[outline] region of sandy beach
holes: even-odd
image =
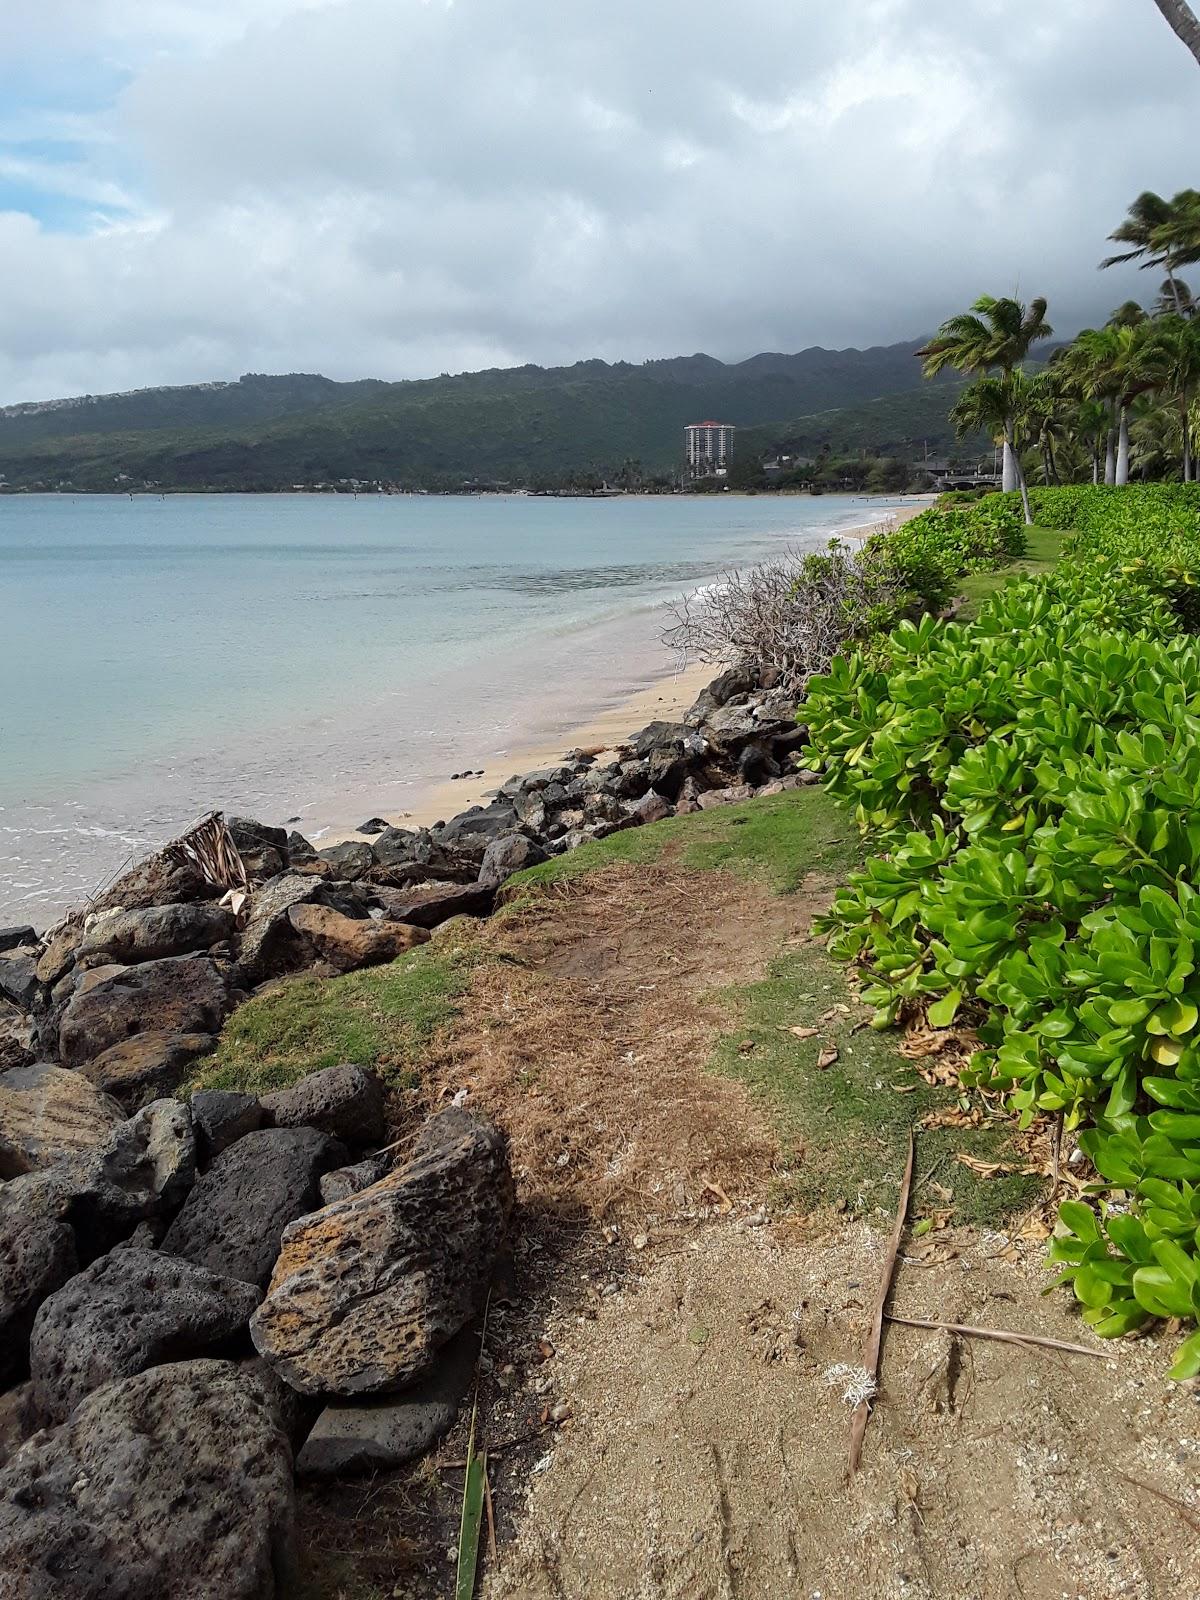
[[[498,787],[511,776],[558,763],[566,751],[577,748],[613,749],[653,720],[677,720],[721,669],[721,665],[692,662],[640,688],[586,719],[563,725],[560,733],[515,740],[488,759],[481,776],[458,779],[448,778],[420,793],[404,795],[403,809],[389,810],[383,804],[377,814],[388,822],[413,828],[432,826],[474,806],[487,803]],[[878,518],[841,531],[843,537],[861,540],[884,528],[900,525],[921,514],[938,496],[929,495],[901,508],[891,507]],[[359,802],[357,812],[338,808],[332,821],[311,834],[322,846],[359,835],[358,828],[367,817]]]

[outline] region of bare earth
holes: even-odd
[[[496,1114],[511,1133],[524,1213],[538,1231],[584,1217],[577,1245],[539,1280],[538,1243],[531,1243],[521,1309],[499,1306],[487,1364],[505,1378],[484,1397],[484,1440],[501,1441],[523,1409],[537,1439],[532,1453],[498,1448],[491,1469],[500,1539],[481,1592],[495,1600],[1079,1600],[1191,1600],[1200,1594],[1198,1401],[1191,1387],[1166,1382],[1167,1350],[1161,1341],[1095,1342],[1062,1292],[1043,1297],[1042,1246],[958,1229],[904,1247],[892,1303],[897,1312],[1056,1336],[1096,1349],[1100,1360],[892,1326],[885,1334],[881,1394],[867,1433],[861,1474],[846,1485],[849,1409],[836,1368],[858,1365],[887,1231],[837,1217],[768,1223],[761,1208],[780,1157],[769,1127],[741,1087],[702,1070],[710,1046],[729,1017],[708,998],[714,985],[754,977],[783,939],[801,934],[828,886],[779,900],[736,879],[666,865],[611,869],[570,883],[483,931],[500,963],[482,967],[467,1017],[440,1069],[441,1086]],[[448,1469],[463,1447],[458,1438],[443,1453]]]

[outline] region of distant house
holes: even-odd
[[[688,475],[693,478],[726,475],[733,452],[734,426],[713,421],[706,421],[685,426],[685,446]]]

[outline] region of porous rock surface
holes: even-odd
[[[375,1072],[353,1063],[342,1063],[311,1073],[292,1086],[262,1096],[261,1105],[267,1122],[277,1127],[313,1127],[353,1145],[365,1145],[382,1140],[385,1130],[385,1094],[383,1082]]]
[[[298,1221],[286,1231],[267,1297],[251,1321],[254,1346],[294,1388],[306,1393],[354,1396],[394,1391],[428,1372],[440,1348],[477,1313],[508,1227],[513,1201],[513,1186],[504,1139],[495,1128],[454,1107],[431,1117],[409,1162],[359,1194]]]
[[[98,1259],[44,1301],[34,1322],[29,1353],[35,1405],[40,1418],[49,1425],[63,1422],[89,1393],[106,1383],[135,1375],[153,1366],[213,1352],[245,1327],[261,1296],[254,1286],[213,1273],[184,1259],[153,1250],[122,1247]]]
[[[225,1150],[197,1181],[163,1239],[162,1249],[244,1282],[264,1286],[276,1261],[284,1228],[296,1218],[320,1205],[319,1176],[344,1161],[344,1147],[313,1128],[293,1129],[264,1129],[249,1133]]]
[[[0,1178],[8,1179],[52,1164],[65,1157],[101,1146],[124,1117],[120,1107],[79,1074],[45,1062],[13,1068],[0,1074]]]
[[[64,1425],[34,1434],[0,1472],[0,1600],[285,1600],[294,1595],[294,1508],[290,1448],[268,1391],[253,1376],[227,1362],[196,1360],[157,1367],[94,1391]]]

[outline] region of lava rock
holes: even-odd
[[[205,949],[231,937],[237,922],[232,912],[213,902],[193,902],[110,912],[91,919],[76,950],[76,961],[85,967],[112,964],[130,965]]]
[[[387,1156],[378,1155],[370,1157],[356,1164],[335,1169],[321,1177],[319,1187],[323,1205],[331,1205],[361,1192],[384,1177],[390,1169],[391,1163]]]
[[[44,1062],[16,1068],[0,1073],[0,1178],[11,1178],[52,1164],[69,1155],[100,1147],[123,1118],[121,1108],[80,1074]]]
[[[262,1107],[257,1097],[232,1091],[202,1090],[192,1095],[190,1104],[193,1121],[197,1136],[199,1159],[208,1164],[230,1146],[246,1135],[260,1129],[265,1118]]]
[[[170,859],[161,851],[136,864],[114,881],[101,895],[91,902],[91,910],[96,913],[115,908],[129,910],[147,906],[215,898],[219,893],[207,881],[198,867],[188,862],[180,863]]]
[[[238,971],[245,986],[254,986],[269,976],[292,969],[296,963],[294,933],[287,914],[293,906],[318,899],[322,892],[322,883],[308,875],[289,873],[273,880],[253,893],[250,903],[250,914],[241,937],[238,956]]]
[[[387,919],[430,929],[458,915],[487,916],[494,903],[494,893],[488,885],[450,883],[442,881],[432,881],[403,888],[374,887],[371,897],[384,912]]]
[[[0,928],[0,952],[16,949],[21,947],[34,946],[38,944],[38,936],[34,928],[29,925],[15,925]]]
[[[34,1325],[28,1353],[38,1415],[50,1425],[64,1422],[86,1396],[104,1384],[129,1377],[163,1363],[218,1353],[245,1328],[261,1297],[257,1287],[213,1273],[189,1261],[156,1250],[125,1247],[99,1258],[41,1303]]]
[[[196,1177],[196,1143],[189,1106],[170,1098],[152,1102],[114,1129],[103,1147],[94,1153],[83,1170],[84,1182],[79,1192],[85,1196],[88,1220],[103,1219],[112,1233],[126,1230],[137,1222],[178,1207],[190,1189]]]
[[[407,924],[351,918],[328,906],[313,904],[301,904],[292,907],[287,916],[292,928],[313,950],[317,956],[341,972],[390,961],[428,940],[428,931]]]
[[[306,1127],[315,1128],[350,1145],[367,1145],[381,1141],[386,1131],[384,1084],[376,1073],[354,1063],[343,1063],[311,1073],[292,1086],[263,1096],[261,1102],[266,1122],[277,1127],[295,1128]]]
[[[188,1075],[195,1061],[216,1049],[217,1035],[210,1033],[178,1033],[148,1032],[121,1040],[84,1064],[81,1070],[92,1083],[127,1106],[137,1107],[148,1100],[171,1094]]]
[[[480,869],[479,880],[481,884],[494,888],[516,872],[542,863],[547,860],[546,852],[539,844],[522,834],[513,832],[494,839],[486,847]]]
[[[248,1600],[284,1600],[295,1592],[294,1509],[290,1449],[271,1396],[261,1382],[227,1361],[197,1360],[162,1366],[103,1387],[87,1397],[64,1426],[35,1434],[0,1472],[0,1596],[5,1600]]]
[[[433,1372],[398,1395],[357,1403],[342,1403],[328,1407],[319,1414],[296,1460],[297,1474],[319,1477],[348,1476],[393,1469],[421,1455],[453,1426],[463,1399],[470,1387],[479,1348],[478,1336],[469,1328],[455,1336],[439,1353]]]
[[[629,806],[629,816],[638,823],[647,824],[661,820],[673,814],[673,806],[665,796],[650,790],[644,795]]]
[[[360,878],[375,864],[375,857],[371,845],[361,840],[348,840],[317,851],[320,859],[335,867],[339,875],[349,880]]]
[[[385,819],[374,817],[359,825],[356,831],[362,835],[373,836],[385,832],[389,826]]]
[[[217,1033],[227,1008],[227,986],[215,963],[206,956],[189,955],[148,961],[135,966],[102,966],[85,973],[66,1006],[59,1027],[59,1052],[66,1065],[82,1065],[122,1040],[143,1032]]]
[[[67,1222],[39,1213],[24,1214],[17,1208],[6,1208],[0,1215],[0,1386],[9,1384],[25,1370],[31,1330],[40,1305],[75,1274],[78,1265],[74,1234]]]
[[[494,804],[486,808],[474,807],[448,821],[439,832],[442,843],[455,844],[464,849],[483,851],[488,841],[516,829],[517,817],[514,807],[506,804]]]
[[[292,831],[287,836],[287,855],[289,864],[292,868],[305,864],[314,862],[319,859],[317,851],[310,841],[298,832]]]
[[[162,1248],[216,1272],[264,1287],[277,1258],[284,1229],[291,1221],[320,1205],[319,1176],[345,1161],[344,1147],[315,1129],[265,1129],[245,1135],[221,1154],[197,1182],[163,1239]]]
[[[36,1038],[34,1024],[28,1016],[8,1001],[0,1000],[0,1073],[13,1068],[31,1065],[36,1059]]]
[[[38,991],[37,963],[33,957],[17,953],[0,955],[0,998],[8,1001],[24,1012],[28,1012],[31,1008]]]
[[[513,1186],[504,1139],[495,1128],[454,1107],[429,1119],[409,1162],[361,1193],[288,1227],[267,1296],[250,1323],[255,1346],[291,1386],[305,1393],[353,1396],[397,1390],[433,1369],[439,1349],[474,1317],[481,1304],[512,1213]]]

